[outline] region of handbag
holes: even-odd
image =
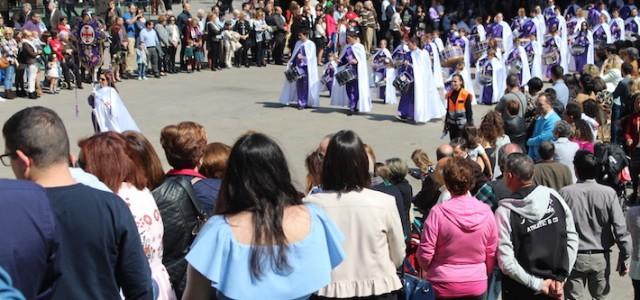
[[[193,186],[198,180],[194,180],[198,178],[194,178],[190,183],[190,184],[183,180],[179,180],[178,183],[186,192],[195,211],[196,215],[196,223],[193,228],[191,233],[194,238],[197,235],[202,227],[203,227],[207,220],[207,216],[203,213],[198,204],[196,199],[197,199],[194,193]]]
[[[435,300],[436,298],[431,283],[423,279],[418,277],[416,271],[405,257],[401,274],[401,279],[403,286],[402,290],[404,295],[401,299],[408,300]],[[408,273],[405,272],[405,268],[408,269]]]
[[[8,58],[4,57],[0,57],[0,69],[5,69],[9,67],[10,66],[10,62],[9,62]]]

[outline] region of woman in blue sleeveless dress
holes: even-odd
[[[331,271],[341,263],[345,255],[341,245],[344,239],[342,233],[318,206],[302,203],[302,195],[293,187],[284,154],[274,141],[261,133],[251,133],[241,137],[232,148],[215,215],[209,219],[198,235],[186,258],[189,263],[187,274],[187,285],[183,299],[211,299],[215,287],[217,299],[305,299],[331,282]]]

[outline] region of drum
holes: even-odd
[[[330,82],[332,81],[332,75],[331,77],[329,73],[323,75],[320,81],[323,86],[325,86]]]
[[[551,65],[558,64],[560,60],[559,54],[557,51],[553,51],[551,52],[545,53],[542,58],[545,65]]]
[[[290,67],[286,69],[284,73],[286,78],[289,82],[294,82],[304,77],[304,76],[299,68],[295,67]]]
[[[335,77],[339,84],[342,86],[346,85],[348,83],[357,79],[357,75],[355,71],[351,67],[347,67],[342,70],[336,73]]]
[[[414,79],[412,75],[406,72],[403,72],[403,73],[396,77],[394,81],[393,82],[393,86],[402,94],[404,94],[409,91],[410,87],[414,84]]]
[[[478,79],[478,82],[482,85],[488,85],[492,84],[492,79],[493,79],[491,75],[485,74],[481,74]]]
[[[484,40],[473,44],[473,53],[475,58],[477,59],[481,57],[488,49],[489,47],[488,40]]]
[[[579,56],[585,53],[586,49],[585,45],[573,44],[570,49],[571,54],[574,56]]]
[[[510,74],[519,74],[521,71],[523,66],[522,65],[522,60],[520,59],[513,59],[508,63],[509,71]]]
[[[450,46],[446,48],[445,48],[443,52],[443,61],[442,65],[446,67],[453,67],[460,62],[464,61],[464,53],[463,49],[457,46]]]

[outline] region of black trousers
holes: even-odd
[[[275,65],[276,64],[283,64],[283,55],[285,44],[285,34],[283,33],[276,33],[274,36],[274,40],[273,49],[272,53]]]
[[[161,48],[159,60],[159,68],[160,72],[165,72],[165,73],[169,71],[169,51],[168,47],[165,46]]]
[[[24,77],[25,79],[26,64],[20,64],[16,69],[14,83],[15,81],[15,90],[18,92],[24,92],[25,90]]]
[[[249,65],[248,54],[249,49],[247,40],[243,40],[240,42],[242,46],[239,50],[238,49],[235,53],[235,63],[238,67],[240,65],[244,65],[248,66]]]
[[[186,70],[187,67],[185,63],[184,56],[187,44],[186,40],[183,39],[181,42],[180,52],[180,56],[179,60],[181,69]]]
[[[640,300],[640,280],[632,280],[632,283],[634,291],[634,300]]]
[[[64,78],[65,82],[71,87],[71,80],[74,79],[77,87],[82,87],[82,81],[80,76],[80,72],[79,68],[77,64],[74,60],[69,59],[67,60],[61,64]]]
[[[216,41],[214,42],[209,42],[208,46],[208,55],[211,60],[212,64],[211,67],[214,68],[221,68],[221,43],[220,41]]]
[[[177,52],[177,48],[173,46],[169,46],[168,49],[168,55],[166,55],[166,59],[168,64],[169,71],[172,72],[176,72],[176,61],[175,57]]]
[[[256,49],[255,57],[256,65],[258,66],[267,64],[265,62],[266,42],[264,41],[260,41],[262,42],[257,42],[256,44],[255,51]]]

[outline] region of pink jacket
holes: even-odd
[[[331,14],[325,14],[326,22],[326,29],[327,37],[329,37],[330,38],[332,34],[336,33],[336,30],[337,24],[334,18]]]
[[[477,296],[485,292],[487,284],[488,273],[492,272],[495,264],[498,235],[495,219],[490,207],[471,196],[465,195],[455,197],[448,201],[437,205],[432,209],[424,225],[425,228],[417,252],[419,263],[426,272],[426,277],[433,285],[437,295],[443,297]]]

